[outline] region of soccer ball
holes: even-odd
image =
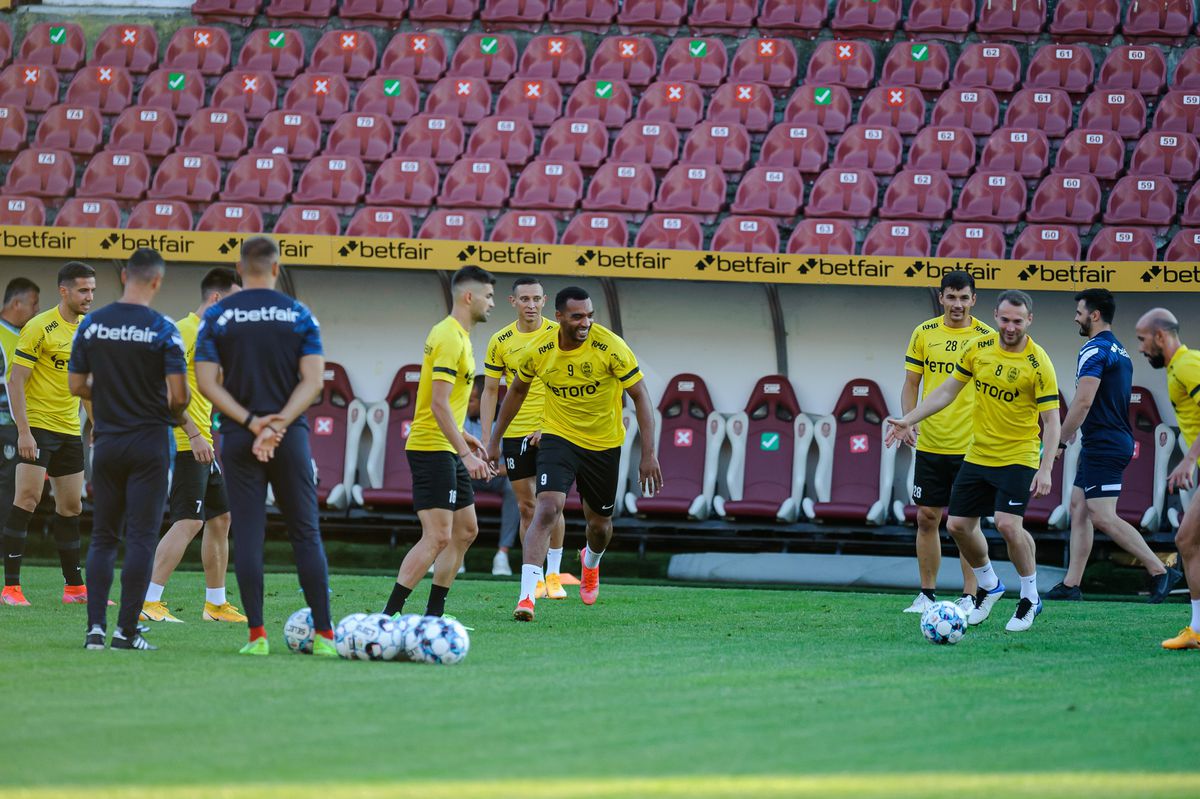
[[[315,631],[311,608],[305,607],[293,613],[288,619],[284,627],[284,638],[289,649],[293,652],[312,655]]]
[[[387,614],[377,613],[369,616],[357,626],[352,636],[352,648],[359,659],[372,660],[395,660],[402,648],[402,638],[398,624]]]
[[[366,613],[354,613],[342,619],[338,624],[335,630],[334,641],[336,651],[342,658],[351,659],[355,656],[351,648],[353,635],[358,625],[368,617]]]
[[[469,650],[469,637],[464,627],[458,621],[432,616],[423,619],[419,625],[408,631],[405,637],[405,649],[410,660],[434,664],[451,665],[459,662],[465,658]]]
[[[399,650],[393,659],[401,662],[413,660],[408,654],[409,642],[409,635],[424,621],[424,617],[418,614],[406,614],[392,621],[395,639]],[[416,648],[417,642],[414,634],[412,648]]]
[[[922,632],[929,641],[935,644],[944,645],[955,644],[963,638],[968,624],[966,616],[960,607],[950,601],[940,601],[933,604],[922,614],[920,622]]]

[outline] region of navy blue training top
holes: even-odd
[[[1084,377],[1098,378],[1100,383],[1091,408],[1081,427],[1084,448],[1090,453],[1124,455],[1132,451],[1133,443],[1128,411],[1132,386],[1133,366],[1128,353],[1110,331],[1104,331],[1090,339],[1081,349],[1078,360],[1077,379]]]
[[[179,331],[168,317],[144,305],[115,302],[87,314],[76,330],[68,367],[70,373],[92,374],[92,401],[94,430],[97,436],[126,433],[170,426],[175,423],[169,409],[165,377],[171,374],[186,374],[186,360]]]
[[[306,306],[294,299],[272,289],[244,289],[225,298],[206,311],[199,328],[194,356],[196,361],[218,363],[224,371],[223,385],[238,402],[256,415],[265,415],[277,412],[285,406],[299,382],[299,361],[303,356],[324,354],[318,322]],[[292,424],[307,427],[307,417],[302,413]]]

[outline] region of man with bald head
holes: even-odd
[[[1191,489],[1195,484],[1195,470],[1200,451],[1200,351],[1191,350],[1180,342],[1178,319],[1165,308],[1155,308],[1143,315],[1137,323],[1136,332],[1140,351],[1154,368],[1166,368],[1169,395],[1187,448],[1183,461],[1168,475],[1168,491]],[[1184,513],[1176,538],[1176,544],[1183,563],[1191,598],[1191,622],[1175,637],[1164,641],[1162,646],[1167,649],[1200,649],[1200,493],[1197,493]]]

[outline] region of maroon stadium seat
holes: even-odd
[[[221,184],[221,167],[215,156],[175,152],[167,156],[155,171],[153,181],[147,195],[147,199],[179,200],[192,203],[202,203],[211,202],[219,192]]]
[[[965,128],[977,136],[990,135],[996,128],[999,122],[1000,109],[999,102],[994,92],[989,89],[970,88],[972,89],[952,89],[941,94],[934,106],[931,117],[931,125],[936,126]]]
[[[1164,260],[1170,262],[1200,262],[1200,229],[1190,228],[1183,228],[1178,231],[1171,241],[1164,255]]]
[[[1122,172],[1125,146],[1122,139],[1115,132],[1100,130],[1073,130],[1062,141],[1055,162],[1054,171],[1065,173],[1086,173],[1094,175],[1101,181],[1114,181]]]
[[[632,86],[643,87],[653,81],[657,73],[657,56],[653,41],[647,37],[607,37],[602,39],[593,54],[588,77],[595,80],[614,81],[622,81]]]
[[[602,165],[591,178],[583,204],[583,208],[590,211],[606,211],[630,214],[645,214],[649,209],[655,196],[656,184],[653,168],[646,163],[619,163],[614,160]]]
[[[247,234],[260,233],[264,230],[262,213],[257,206],[245,203],[217,202],[209,205],[202,214],[196,226],[196,231],[226,232]]]
[[[793,124],[816,125],[829,134],[842,133],[850,123],[852,114],[852,101],[848,90],[841,85],[814,86],[802,85],[796,89],[784,111],[784,121]]]
[[[294,202],[335,206],[354,205],[361,201],[366,190],[366,170],[361,160],[353,157],[339,157],[322,155],[312,159],[304,167],[298,179],[292,198]]]
[[[173,149],[177,138],[178,128],[175,116],[166,110],[145,106],[130,106],[118,117],[110,132],[108,143],[113,149],[141,151],[152,157],[161,158]]]
[[[680,130],[689,130],[702,119],[704,112],[704,93],[698,85],[690,82],[670,82],[660,81],[652,84],[641,92],[636,118],[650,122],[670,123]]]
[[[403,75],[424,83],[431,83],[442,77],[446,70],[448,61],[448,52],[445,40],[437,32],[398,32],[390,41],[382,55],[378,72],[382,74]]]
[[[637,235],[634,246],[640,248],[657,249],[699,250],[703,248],[704,234],[698,218],[694,216],[658,213],[649,215],[642,223]]]
[[[942,235],[937,248],[936,257],[947,258],[997,260],[1004,258],[1006,249],[1004,232],[1001,227],[992,224],[956,223],[948,226]]]
[[[1195,91],[1200,90],[1200,47],[1191,47],[1182,51],[1172,73],[1170,84],[1171,89],[1183,91]]]
[[[688,134],[679,163],[695,165],[713,165],[728,172],[739,173],[745,169],[750,157],[751,142],[749,133],[743,126],[736,124],[719,124],[707,121],[697,126]],[[618,158],[617,148],[614,143],[613,158]]]
[[[70,104],[87,105],[98,108],[104,114],[117,115],[132,102],[133,82],[129,73],[124,67],[101,65],[84,67],[76,74],[67,89],[65,102]]]
[[[273,210],[281,208],[291,193],[293,170],[292,164],[286,156],[254,153],[239,158],[231,167],[225,181],[222,199],[230,202],[267,205]]]
[[[1200,135],[1200,92],[1170,90],[1160,98],[1152,129],[1165,131]]]
[[[326,206],[290,204],[286,207],[277,219],[273,231],[276,234],[309,235],[338,235],[340,228],[338,209]]]
[[[1062,506],[1064,458],[1057,458],[1052,466],[1051,481],[1051,490],[1047,495],[1040,497],[1031,497],[1026,510],[1025,518],[1032,524],[1042,526],[1049,525],[1057,514],[1058,508]],[[1059,412],[1060,422],[1065,418],[1067,406],[1064,398],[1060,391],[1059,396]],[[1039,416],[1039,431],[1042,431],[1042,423]],[[1055,519],[1056,524],[1063,524]]]
[[[497,220],[490,235],[489,241],[521,244],[537,244],[552,245],[557,243],[557,227],[553,217],[547,212],[525,210],[523,211],[509,211],[501,215]]]
[[[1193,227],[1200,226],[1200,183],[1196,183],[1191,189],[1186,196],[1180,221],[1181,225],[1188,227]]]
[[[26,197],[10,196],[0,200],[0,225],[7,226],[44,226],[46,219],[46,209],[42,200],[35,197]]]
[[[412,476],[404,450],[415,410],[421,364],[409,364],[398,370],[383,402],[372,406],[370,412],[373,431],[386,421],[385,445],[376,450],[382,454],[382,462],[372,466],[370,486],[363,486],[363,502],[368,507],[408,507],[412,501]]]
[[[516,71],[518,56],[517,46],[512,36],[500,33],[471,33],[462,38],[451,58],[447,76],[481,78],[492,83],[502,84],[508,81]]]
[[[579,83],[570,95],[564,116],[597,120],[609,128],[620,128],[632,117],[633,97],[630,86],[622,81],[600,81],[589,79]]]
[[[74,197],[66,199],[55,218],[54,225],[58,227],[97,228],[119,228],[121,221],[121,212],[117,201],[110,199],[91,199]]]
[[[564,232],[561,241],[562,245],[609,247],[626,247],[628,243],[628,231],[624,218],[620,214],[605,212],[585,212],[573,215]]]
[[[874,174],[865,169],[846,169],[834,167],[821,173],[815,182],[808,201],[807,215],[813,217],[868,219],[873,215],[877,205],[878,185]]]
[[[1108,194],[1103,220],[1106,225],[1147,225],[1165,230],[1174,220],[1177,203],[1176,187],[1170,179],[1164,176],[1129,175],[1119,180]]]
[[[76,23],[57,21],[35,23],[27,30],[18,54],[14,59],[16,63],[36,64],[48,67],[66,75],[79,69],[83,66],[86,56],[86,40],[82,27]]]
[[[714,219],[724,205],[727,183],[722,170],[713,167],[678,165],[667,172],[660,185],[654,207],[655,211],[669,213],[692,213]]]
[[[543,157],[552,160],[564,159],[576,162],[586,168],[596,168],[605,159],[607,152],[607,132],[604,126],[595,120],[568,118],[562,118],[553,123],[543,138],[541,144],[541,153]]]
[[[503,87],[497,99],[496,112],[497,116],[526,119],[539,127],[547,127],[560,116],[563,105],[563,93],[557,82],[551,79],[515,78]]]
[[[277,78],[293,78],[304,69],[306,62],[306,50],[303,38],[297,30],[259,28],[250,32],[244,42],[238,56],[237,65],[239,69],[269,72]]]
[[[233,160],[246,151],[248,144],[248,127],[245,117],[238,111],[211,108],[201,110],[192,116],[182,130],[177,151],[191,153],[211,153],[224,160]]]
[[[1097,221],[1100,214],[1102,195],[1099,183],[1094,176],[1084,173],[1074,173],[1070,174],[1056,173],[1045,178],[1037,187],[1030,202],[1027,218],[1030,222],[1069,224],[1084,226]]]
[[[11,155],[24,147],[26,143],[28,124],[26,114],[22,108],[12,105],[0,105],[0,153]]]
[[[13,52],[12,28],[6,21],[0,24],[0,67],[7,65],[11,60]]]
[[[1025,225],[1014,243],[1011,255],[1012,260],[1045,261],[1078,261],[1081,254],[1081,246],[1078,234],[1074,227],[1059,225],[1035,225]]]
[[[1072,104],[1068,94],[1061,90],[1041,90],[1023,89],[1015,94],[1009,102],[1004,121],[1005,127],[1042,130],[1049,138],[1060,138],[1072,129]]]
[[[214,90],[210,102],[210,106],[242,111],[248,119],[255,120],[264,118],[268,113],[276,108],[278,97],[278,88],[274,78],[269,72],[249,70],[235,69],[222,76]]]
[[[66,150],[75,155],[90,156],[99,149],[103,135],[103,119],[97,109],[85,106],[63,104],[52,107],[46,111],[38,125],[33,142],[34,147],[45,149],[59,149]]]
[[[832,166],[850,169],[867,169],[878,175],[892,175],[900,168],[903,158],[903,142],[900,132],[894,128],[856,124],[848,128],[839,141],[832,162]]]
[[[336,9],[336,0],[268,0],[264,12],[270,22],[274,24],[313,25],[319,26],[328,21]]]
[[[990,136],[982,151],[979,160],[979,169],[987,171],[1006,171],[1016,172],[1026,179],[1037,179],[1045,174],[1049,166],[1050,143],[1043,131],[1032,129],[1001,128]]]
[[[584,194],[584,180],[580,166],[572,161],[532,161],[522,171],[517,181],[510,203],[513,208],[528,208],[561,211],[570,211],[578,205]]]
[[[1133,0],[1128,4],[1122,27],[1122,32],[1126,39],[1134,43],[1163,40],[1181,43],[1190,33],[1195,16],[1195,6],[1193,0]]]
[[[395,156],[383,162],[375,172],[366,202],[373,205],[398,206],[409,206],[426,209],[434,203],[438,193],[440,181],[437,166],[431,159]]]
[[[753,253],[774,254],[779,252],[780,239],[775,220],[762,216],[747,216],[731,215],[722,219],[714,233],[710,249],[717,252]]]
[[[859,110],[858,122],[862,124],[893,127],[904,135],[914,135],[925,125],[926,108],[924,98],[918,88],[894,86],[877,87],[869,92]]]
[[[731,207],[732,213],[765,216],[794,217],[799,213],[804,197],[804,184],[800,171],[794,168],[762,166],[755,166],[746,172],[739,182],[736,195]]]
[[[1166,84],[1167,68],[1165,57],[1161,49],[1153,45],[1144,46],[1123,45],[1111,48],[1100,68],[1095,84],[1097,89],[1131,90],[1147,96],[1157,96],[1163,92]]]
[[[176,31],[169,42],[162,63],[162,68],[172,71],[182,71],[193,70],[207,76],[220,75],[228,69],[231,63],[232,51],[230,36],[223,28],[212,26],[185,26]]]
[[[832,422],[836,422],[836,429],[824,435],[832,435],[832,445],[823,455],[818,469],[828,473],[827,487],[823,492],[820,478],[816,483],[818,500],[810,505],[806,502],[806,509],[813,518],[829,521],[879,523],[888,517],[891,486],[880,486],[882,460],[884,456],[883,421],[888,415],[887,402],[879,386],[870,379],[854,379],[845,386],[836,402],[829,421],[822,419],[817,422],[818,435]],[[882,493],[890,495],[881,500]]]
[[[759,31],[812,38],[824,27],[829,14],[828,5],[824,0],[763,0],[761,11],[757,21]]]
[[[463,158],[452,165],[445,177],[439,197],[439,205],[446,207],[500,209],[508,198],[511,178],[508,168],[502,161],[485,159]]]
[[[998,94],[1006,94],[1015,91],[1021,81],[1021,66],[1020,57],[1014,45],[1001,43],[972,43],[966,45],[958,57],[950,83],[954,88],[990,88]]]
[[[405,123],[419,111],[420,91],[415,80],[405,76],[377,74],[369,77],[361,84],[355,97],[353,110],[359,113],[378,113],[386,116],[394,123]]]
[[[331,122],[349,109],[350,99],[350,87],[345,77],[336,73],[305,72],[294,79],[283,100],[283,110],[311,113],[323,122]]]
[[[674,165],[679,155],[680,137],[674,126],[667,123],[649,123],[644,121],[634,120],[624,126],[613,142],[611,162],[647,164],[656,170],[663,171]],[[697,131],[711,123],[703,123]]]
[[[204,79],[200,72],[193,70],[180,71],[167,69],[159,69],[149,75],[143,83],[138,99],[138,105],[157,108],[184,120],[205,105],[205,90]]]
[[[873,49],[864,42],[824,41],[817,45],[809,62],[804,83],[816,86],[835,84],[844,86],[851,90],[864,91],[872,85],[875,71],[875,58]]]
[[[733,33],[739,30],[750,28],[753,24],[758,11],[759,0],[695,0],[688,18],[688,27],[694,31],[717,31],[725,33]]]
[[[1011,224],[1017,222],[1023,214],[1026,200],[1025,184],[1020,175],[1014,172],[993,172],[977,171],[968,180],[959,196],[953,218],[958,221],[990,222]]]
[[[855,250],[855,234],[852,226],[847,220],[833,219],[810,219],[802,219],[796,226],[788,242],[787,252],[791,254],[819,254],[852,255]]]
[[[618,23],[624,27],[643,29],[663,28],[674,29],[682,23],[687,10],[687,0],[624,0],[617,18]]]
[[[203,22],[226,22],[247,27],[251,25],[262,7],[262,0],[194,0],[191,10],[194,17]]]
[[[1134,440],[1134,450],[1132,459],[1122,475],[1122,490],[1117,502],[1117,514],[1131,524],[1141,527],[1147,510],[1154,506],[1157,498],[1155,457],[1159,427],[1163,422],[1152,393],[1142,386],[1134,385],[1131,391],[1129,409],[1129,421]]]
[[[593,30],[599,32],[605,32],[614,20],[618,9],[618,0],[552,0],[548,18],[556,32],[568,29]]]
[[[281,155],[301,161],[307,160],[315,156],[321,149],[321,135],[320,122],[314,115],[288,111],[271,111],[259,125],[251,151],[255,153]]]
[[[824,130],[815,125],[781,123],[772,128],[763,141],[757,164],[770,167],[793,167],[805,174],[816,174],[825,167],[829,148],[827,135]]]
[[[1138,139],[1146,127],[1146,104],[1141,94],[1128,90],[1099,90],[1088,96],[1081,107],[1078,120],[1078,127],[1085,129],[1099,129],[1116,131],[1123,139]]]
[[[326,361],[324,367],[324,379],[321,393],[316,401],[307,408],[306,415],[310,431],[311,455],[317,474],[317,499],[323,504],[329,502],[341,506],[340,495],[345,480],[347,443],[350,427],[364,410],[361,402],[357,403],[349,377],[344,367],[335,362]]]
[[[438,209],[429,214],[422,225],[417,237],[423,239],[470,241],[481,241],[484,237],[484,218],[479,212]]]
[[[690,39],[678,38],[673,40],[666,51],[658,74],[659,80],[671,82],[688,81],[704,87],[714,87],[723,82],[728,71],[728,55],[721,40],[715,37]]]
[[[1077,44],[1047,44],[1038,49],[1029,64],[1023,86],[1028,88],[1041,89],[1057,88],[1062,89],[1073,95],[1083,95],[1091,89],[1095,68],[1091,52],[1086,46]]]
[[[149,200],[140,203],[132,210],[125,226],[130,229],[171,231],[189,231],[193,228],[191,212],[186,204],[178,201]]]
[[[1046,3],[1042,0],[981,0],[975,30],[985,41],[1000,40],[1032,40],[1040,34],[1046,24]]]
[[[898,28],[902,14],[902,0],[835,0],[833,17],[829,27],[841,37],[849,37],[862,36],[874,38],[890,38]]]
[[[377,58],[377,45],[373,35],[364,31],[342,30],[330,30],[323,35],[314,48],[309,65],[311,71],[326,73],[340,73],[352,80],[363,80],[374,71]]]
[[[1129,169],[1130,175],[1164,175],[1177,183],[1191,184],[1200,172],[1200,146],[1195,137],[1189,134],[1164,133],[1159,131],[1152,131],[1141,136],[1132,154]]]
[[[580,37],[545,35],[532,38],[522,53],[516,75],[521,77],[554,79],[561,85],[574,85],[585,75],[587,62],[587,53]]]
[[[459,118],[428,114],[420,114],[413,118],[401,131],[398,138],[395,154],[409,157],[432,158],[437,164],[449,164],[454,162],[464,151],[466,141],[463,123]]]
[[[770,89],[763,84],[749,83],[726,83],[716,89],[711,98],[706,117],[708,121],[726,124],[738,123],[743,125],[752,133],[766,132],[774,122],[774,101]]]
[[[148,25],[119,24],[107,26],[96,41],[90,63],[98,65],[114,65],[124,67],[134,74],[145,74],[154,69],[158,61],[158,41],[155,29]]]
[[[413,237],[412,222],[408,211],[401,209],[369,207],[364,207],[357,210],[347,225],[344,235],[353,237],[398,238],[404,239]]]
[[[953,178],[964,178],[974,169],[976,157],[974,137],[967,128],[944,126],[928,126],[918,132],[909,147],[907,165],[911,168],[922,170],[937,170],[944,171]]]
[[[1120,0],[1060,0],[1056,5],[1054,16],[1050,26],[1050,33],[1061,41],[1094,39],[1106,45],[1118,28],[1120,13]]]
[[[467,145],[467,155],[476,158],[498,159],[511,167],[525,165],[536,153],[535,134],[533,126],[528,120],[497,116],[490,116],[481,121],[475,128]]]
[[[796,446],[796,419],[801,416],[801,409],[789,380],[782,375],[771,375],[758,380],[745,407],[744,416],[740,414],[728,421],[729,426],[746,425],[744,430],[731,429],[731,433],[745,438],[741,498],[725,500],[723,510],[727,517],[775,518],[786,512],[793,519],[798,509],[785,510],[785,504],[792,504],[794,451]]]
[[[127,152],[105,150],[93,157],[85,170],[79,183],[79,196],[90,198],[106,198],[128,203],[143,199],[154,176],[147,158],[142,152]]]
[[[409,17],[414,23],[427,24],[439,27],[452,27],[460,29],[465,29],[478,11],[478,3],[473,0],[412,0]]]
[[[458,77],[448,77],[440,80],[434,85],[426,99],[425,113],[440,114],[459,117],[464,123],[475,124],[490,113],[492,101],[492,93],[486,81],[480,78]]]
[[[921,222],[898,222],[887,220],[881,220],[872,227],[864,240],[862,250],[863,255],[907,257],[928,257],[932,251],[931,242],[928,227]]]
[[[18,153],[7,173],[3,188],[4,194],[51,198],[67,197],[74,192],[74,163],[71,153],[65,150],[34,148],[25,149]]]
[[[961,42],[974,22],[975,8],[974,0],[913,0],[908,12],[904,30],[910,37],[921,39],[936,36],[940,38],[952,38]]]
[[[791,41],[785,38],[751,38],[742,42],[735,53],[731,63],[729,81],[734,82],[755,82],[764,84],[774,89],[787,89],[795,84],[798,71],[798,63],[796,51]]]
[[[408,12],[409,0],[340,0],[338,15],[342,21],[348,24],[373,25],[381,24],[395,26]]]
[[[944,172],[906,168],[893,177],[886,190],[880,212],[880,217],[916,220],[929,220],[940,222],[948,218],[953,210],[953,188],[950,176]]]
[[[550,0],[485,0],[480,15],[484,29],[488,31],[501,30],[525,30],[536,31],[540,29],[549,10]]]
[[[936,42],[901,42],[891,48],[884,62],[879,85],[912,86],[922,90],[936,93],[945,88],[949,79],[951,60],[944,44]]]
[[[1154,261],[1157,257],[1157,246],[1152,231],[1138,227],[1103,227],[1093,238],[1087,254],[1087,260],[1101,262],[1124,261]]]
[[[389,156],[393,150],[395,137],[394,127],[388,117],[377,114],[366,114],[350,112],[338,117],[331,129],[323,154],[334,156],[353,156],[361,159],[366,163],[377,164]]]

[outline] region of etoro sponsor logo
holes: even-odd
[[[720,273],[735,273],[781,275],[787,273],[787,261],[781,258],[762,255],[747,255],[740,257],[731,257],[721,254],[707,254],[695,263],[695,269],[702,272],[711,267]]]
[[[492,244],[471,244],[458,253],[458,260],[463,262],[471,260],[481,264],[535,266],[544,266],[549,262],[550,254],[546,249],[532,245]]]
[[[575,261],[580,266],[589,265],[607,269],[662,270],[666,269],[670,259],[666,256],[657,254],[651,251],[631,249],[608,249],[604,250],[586,250]]]
[[[343,257],[355,255],[361,258],[394,261],[426,261],[432,259],[433,247],[419,242],[400,240],[371,240],[351,239],[338,249],[338,254]]]

